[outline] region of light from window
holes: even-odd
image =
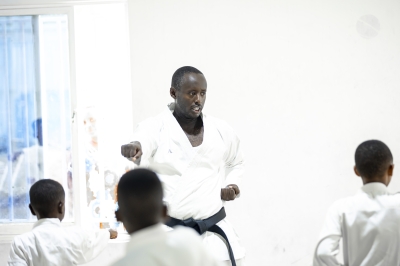
[[[41,15],[39,16],[10,16],[0,17],[0,222],[27,222],[36,220],[29,211],[29,188],[35,181],[45,178],[51,178],[61,183],[66,191],[66,220],[72,218],[72,208],[71,165],[70,91],[69,78],[68,27],[67,15]]]

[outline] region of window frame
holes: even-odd
[[[70,95],[71,112],[70,115],[72,121],[71,126],[73,170],[75,174],[73,185],[74,197],[74,214],[73,221],[61,223],[64,226],[79,225],[83,225],[82,217],[83,217],[82,213],[86,200],[86,179],[78,177],[85,177],[84,158],[84,151],[81,144],[83,140],[81,133],[84,129],[75,121],[79,121],[79,113],[75,111],[78,109],[77,99],[76,80],[74,27],[74,9],[72,5],[71,6],[55,7],[26,8],[20,7],[0,8],[0,16],[14,16],[33,15],[64,14],[68,16],[68,29],[69,61]],[[15,236],[30,231],[34,222],[20,223],[14,223],[4,223],[0,224],[0,243],[11,243],[14,237]]]

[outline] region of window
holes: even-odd
[[[68,179],[71,163],[70,90],[69,81],[68,24],[67,15],[10,16],[0,16],[0,141],[0,222],[28,222],[34,220],[27,206],[29,202],[29,188],[35,181],[45,178],[55,179],[62,184],[66,192],[66,219],[72,219],[72,188]]]
[[[87,227],[97,227],[114,221],[115,196],[114,191],[117,182],[130,163],[120,155],[120,145],[130,141],[133,128],[132,121],[132,95],[130,81],[129,47],[127,21],[127,3],[119,1],[98,4],[94,1],[85,1],[85,4],[63,2],[60,8],[55,1],[45,7],[24,9],[21,7],[4,11],[0,6],[0,140],[0,182],[4,182],[0,189],[0,240],[11,241],[12,235],[22,233],[30,229],[27,222],[33,222],[37,219],[31,216],[27,207],[29,198],[27,192],[31,184],[38,178],[49,177],[53,168],[54,174],[51,178],[60,180],[66,192],[67,212],[66,220]],[[13,53],[4,48],[4,31],[9,28],[2,27],[3,23],[9,25],[13,20],[21,30],[21,23],[25,23],[23,32],[25,40]],[[26,174],[20,179],[23,185],[12,186],[13,175],[17,172],[37,172],[34,178],[27,178]],[[33,157],[43,161],[44,169],[43,175],[39,170],[29,170],[38,168],[38,163],[24,154],[25,150],[36,146]],[[5,78],[27,85],[16,89]],[[7,64],[2,58],[12,58]],[[16,196],[18,188],[22,196]],[[29,35],[31,42],[25,43]],[[9,74],[2,71],[7,67]],[[46,167],[55,167],[48,169],[46,175]],[[14,40],[22,40],[21,36]]]

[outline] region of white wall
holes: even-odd
[[[179,66],[192,65],[203,71],[208,82],[208,97],[204,112],[228,121],[241,137],[247,158],[247,172],[242,187],[242,198],[229,206],[228,216],[240,235],[247,250],[247,265],[310,265],[314,247],[327,208],[334,200],[353,194],[362,184],[353,173],[353,154],[358,144],[367,139],[379,139],[388,144],[394,154],[395,164],[400,165],[400,144],[398,140],[400,133],[400,17],[398,13],[400,2],[395,0],[279,1],[275,0],[251,1],[218,0],[197,1],[129,0],[132,77],[134,97],[134,123],[156,114],[170,101],[169,92],[171,75]],[[400,190],[400,177],[397,173],[390,187],[392,191]],[[379,25],[373,20],[358,20],[368,13],[378,19]]]

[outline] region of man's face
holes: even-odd
[[[189,118],[197,118],[201,113],[205,103],[206,98],[207,84],[205,78],[202,74],[190,73],[186,73],[183,78],[183,81],[180,90],[176,90],[175,88],[171,88],[170,92],[172,97],[176,100],[176,104],[175,111],[180,113]]]

